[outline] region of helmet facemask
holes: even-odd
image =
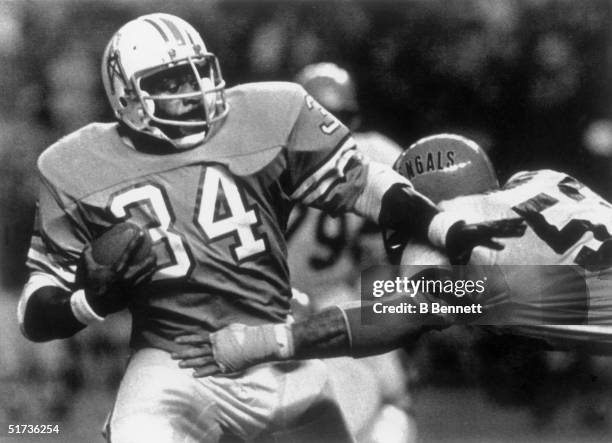
[[[163,66],[135,73],[131,80],[135,93],[139,100],[149,125],[162,131],[171,141],[180,141],[195,135],[205,136],[209,131],[214,123],[222,119],[227,115],[228,109],[223,96],[225,83],[221,77],[217,59],[208,53],[197,57],[191,57],[170,67]]]

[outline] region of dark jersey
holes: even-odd
[[[294,202],[300,202],[333,213],[351,211],[367,183],[367,166],[345,127],[316,103],[301,87],[288,83],[260,83],[239,86],[226,91],[231,112],[219,130],[204,144],[191,150],[154,155],[134,149],[121,136],[116,124],[91,124],[64,138],[43,153],[39,161],[43,184],[39,198],[36,234],[33,238],[28,260],[32,274],[43,273],[58,285],[73,292],[76,262],[84,245],[118,222],[129,221],[144,227],[152,239],[159,266],[151,283],[134,291],[130,299],[130,309],[133,315],[132,345],[137,348],[147,346],[171,349],[174,335],[202,328],[212,331],[233,322],[252,324],[284,320],[288,314],[291,291],[284,236],[287,217]]]

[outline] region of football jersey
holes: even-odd
[[[486,194],[461,197],[440,203],[440,209],[459,212],[468,223],[517,217],[524,218],[529,228],[522,237],[504,239],[505,250],[499,251],[483,248],[475,249],[471,262],[477,264],[520,265],[574,265],[596,267],[599,259],[606,268],[612,266],[611,255],[606,253],[612,246],[610,233],[612,229],[612,205],[575,179],[565,174],[550,170],[540,170],[517,173],[499,190]]]
[[[528,331],[537,330],[541,324],[612,325],[612,213],[612,205],[575,179],[565,174],[550,170],[520,172],[512,177],[502,189],[483,194],[460,197],[439,203],[442,210],[457,212],[469,223],[481,222],[509,218],[521,217],[528,223],[524,236],[501,239],[506,248],[500,251],[479,247],[474,249],[469,265],[500,265],[493,267],[471,266],[477,273],[480,268],[489,278],[488,289],[484,301],[490,306],[499,303],[512,307],[500,317],[483,318],[493,324],[499,321],[521,325],[535,325]],[[407,247],[401,264],[427,264]],[[430,252],[427,259],[433,264],[443,264]],[[499,272],[500,279],[490,278]]]
[[[307,204],[335,214],[351,210],[366,185],[367,167],[347,128],[327,112],[298,86],[290,83],[253,83],[226,90],[231,111],[224,123],[210,139],[197,148],[164,154],[151,154],[127,145],[116,124],[91,124],[60,140],[39,157],[39,167],[43,183],[38,201],[37,232],[33,237],[27,264],[33,273],[44,273],[54,278],[58,285],[73,292],[76,262],[85,244],[119,221],[130,221],[146,229],[158,259],[157,269],[151,282],[134,290],[129,300],[133,319],[132,346],[172,349],[172,339],[179,334],[203,329],[212,331],[234,322],[249,324],[282,321],[288,316],[291,293],[284,236],[287,218],[293,203]]]
[[[385,252],[378,231],[373,230],[370,222],[349,212],[333,217],[321,210],[300,205],[291,214],[287,236],[289,265],[293,285],[311,296],[313,304],[320,307],[338,300],[334,300],[334,295],[345,294],[347,286],[352,287],[358,278],[360,269],[367,264],[385,264]],[[361,132],[353,135],[358,148],[369,160],[379,162],[391,167],[402,151],[399,145],[388,138],[376,132]]]

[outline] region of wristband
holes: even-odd
[[[239,371],[257,364],[272,361],[291,359],[295,353],[291,328],[289,324],[265,324],[257,326],[248,326],[241,324],[233,324],[210,335],[210,340],[214,357],[223,373],[231,373]]]
[[[77,320],[81,323],[87,325],[103,322],[104,318],[98,315],[93,309],[86,299],[84,290],[80,289],[73,293],[70,298],[70,304],[72,312]]]
[[[283,360],[287,360],[294,356],[294,348],[293,337],[290,326],[289,324],[275,324],[274,327],[274,332],[276,340],[278,347],[277,352],[277,356]]]
[[[464,219],[460,215],[442,211],[435,215],[431,221],[428,228],[428,238],[432,245],[442,248],[446,246],[446,237],[449,229],[456,223]]]

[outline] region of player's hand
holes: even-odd
[[[180,345],[187,345],[187,347],[172,354],[172,358],[180,360],[179,366],[185,368],[194,368],[194,376],[203,377],[219,373],[232,373],[240,371],[260,363],[285,359],[289,357],[283,351],[283,346],[276,341],[275,324],[264,324],[256,326],[249,326],[242,324],[232,324],[213,333],[204,332],[179,336],[173,341]]]
[[[182,350],[172,353],[172,358],[176,360],[180,360],[178,364],[182,368],[194,368],[193,377],[205,377],[225,372],[216,361],[213,349],[213,345],[210,338],[211,334],[207,332],[201,332],[201,333],[185,335],[175,338],[175,343],[184,346]]]
[[[156,263],[156,255],[151,252],[144,260],[135,260],[136,255],[145,240],[143,232],[132,238],[118,259],[112,264],[100,264],[94,259],[91,244],[86,245],[81,255],[76,272],[76,282],[78,286],[84,289],[86,298],[91,307],[98,315],[103,316],[122,310],[127,306],[127,298],[124,292],[149,280],[155,271]]]
[[[496,250],[503,250],[505,246],[494,238],[520,237],[525,233],[526,225],[522,218],[511,218],[485,222],[468,224],[463,221],[457,222],[448,230],[446,238],[446,252],[452,264],[460,265],[465,264],[469,261],[472,251],[475,247],[480,246]]]

